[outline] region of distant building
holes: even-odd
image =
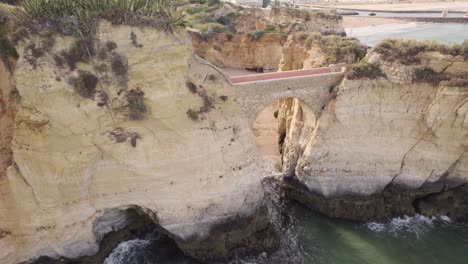
[[[248,6],[261,6],[263,4],[263,0],[220,0],[224,2],[229,2],[237,5]]]

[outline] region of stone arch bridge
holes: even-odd
[[[344,68],[337,71],[331,68],[318,68],[316,69],[271,73],[243,76],[235,77],[231,77],[231,83],[237,88],[237,101],[241,106],[249,120],[249,124],[252,126],[258,114],[264,109],[276,101],[283,98],[296,98],[306,103],[315,114],[320,113],[334,95],[334,87],[340,84],[344,76]]]

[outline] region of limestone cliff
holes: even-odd
[[[435,52],[421,52],[422,64],[410,66],[395,62],[387,62],[381,54],[374,52],[369,57],[369,61],[379,61],[386,78],[363,78],[344,81],[335,91],[336,95],[318,115],[309,110],[308,105],[295,99],[283,101],[280,111],[280,132],[284,138],[283,151],[283,173],[289,179],[292,197],[323,213],[335,217],[354,219],[364,219],[381,218],[394,215],[421,213],[431,215],[442,214],[460,218],[468,218],[468,191],[465,186],[468,181],[468,91],[466,79],[468,63],[462,56],[445,55]],[[430,76],[421,77],[418,68],[434,77],[438,73],[460,73],[466,78],[435,83],[430,81]]]
[[[211,38],[204,40],[198,33],[191,33],[194,49],[199,56],[207,60],[220,67],[256,69],[276,70],[282,58],[282,48],[288,37],[287,35],[274,33],[270,34],[265,34],[258,40],[254,39],[248,34],[244,34],[230,35],[223,33],[214,34]]]
[[[202,37],[199,33],[191,32],[195,52],[201,57],[222,68],[259,69],[267,71],[283,71],[326,67],[332,64],[349,63],[353,63],[359,61],[366,53],[366,47],[361,45],[357,39],[335,36],[327,36],[300,34],[287,35],[276,33],[265,33],[256,38],[250,34],[243,34],[231,35],[223,33],[216,33],[208,37]]]
[[[309,69],[322,67],[326,67],[332,64],[351,64],[357,62],[365,56],[367,51],[367,48],[361,44],[357,39],[337,36],[328,36],[300,34],[296,34],[294,35],[289,35],[287,40],[282,49],[283,54],[279,66],[279,70],[283,71],[305,69]]]
[[[254,9],[240,9],[233,25],[234,32],[226,33],[218,33],[223,31],[211,26],[211,30],[205,30],[190,33],[193,39],[195,52],[201,57],[220,67],[247,69],[262,69],[268,71],[306,69],[325,66],[331,64],[344,62],[353,63],[358,58],[347,49],[342,49],[351,56],[347,58],[340,58],[335,61],[330,62],[327,57],[330,52],[325,49],[332,48],[340,49],[339,44],[348,42],[352,40],[337,38],[328,42],[322,41],[321,46],[317,40],[326,40],[320,35],[345,36],[341,17],[331,14],[294,9],[272,9],[268,16],[268,10]]]
[[[268,20],[277,26],[280,32],[288,34],[299,33],[309,33],[307,34],[319,33],[325,35],[346,35],[343,25],[343,17],[331,13],[327,13],[320,11],[314,11],[297,9],[287,8],[272,8]]]
[[[11,123],[14,115],[4,103],[13,86],[13,80],[4,66],[0,66],[2,110],[0,114],[2,134],[1,148],[13,152],[13,162],[8,159],[0,164],[0,263],[16,263],[43,255],[72,258],[96,253],[104,234],[128,225],[127,209],[136,208],[139,213],[147,215],[175,240],[186,253],[200,259],[246,253],[253,249],[260,249],[267,243],[258,233],[269,229],[266,213],[262,208],[261,173],[257,164],[255,146],[248,122],[243,117],[240,107],[232,100],[234,91],[222,74],[207,62],[193,56],[188,38],[184,33],[174,35],[149,28],[138,29],[127,26],[113,26],[103,23],[99,29],[96,43],[86,46],[97,51],[92,65],[85,60],[72,64],[70,55],[77,40],[71,37],[57,37],[45,47],[41,38],[33,35],[18,45],[20,56],[14,71],[14,81],[21,97],[13,127]],[[5,165],[10,165],[7,174],[3,175]],[[87,89],[94,84],[96,92]],[[10,148],[10,134],[14,135]]]

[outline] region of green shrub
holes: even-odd
[[[185,23],[183,14],[171,2],[171,0],[135,0],[131,1],[125,0],[22,0],[21,7],[15,10],[15,15],[20,23],[29,27],[31,32],[37,32],[39,28],[48,27],[60,33],[67,35],[72,34],[90,36],[94,34],[96,29],[97,21],[102,18],[107,19],[115,24],[146,25],[169,31],[175,30],[176,28],[183,27]]]
[[[193,15],[202,11],[203,9],[201,7],[197,6],[189,6],[185,8],[184,11],[191,15]]]
[[[106,47],[109,52],[110,52],[116,49],[117,48],[117,44],[115,42],[111,41],[107,41],[106,43]]]
[[[197,93],[197,87],[193,82],[187,81],[186,82],[186,86],[189,91],[194,94]]]
[[[97,55],[98,59],[103,60],[105,60],[107,58],[108,54],[108,49],[105,47],[103,47],[99,49],[97,53]]]
[[[62,51],[61,54],[67,64],[70,68],[72,70],[76,69],[76,64],[79,62],[85,62],[90,60],[90,59],[89,55],[93,56],[95,55],[95,51],[93,41],[90,39],[84,40],[78,39],[80,40],[75,41],[68,51]],[[87,54],[89,50],[90,54]]]
[[[15,85],[10,91],[10,97],[14,102],[19,103],[21,100],[21,96],[19,92],[19,91]]]
[[[275,26],[273,25],[267,25],[264,31],[266,33],[276,33],[278,32]]]
[[[7,66],[10,65],[9,60],[9,58],[15,59],[15,60],[19,58],[19,55],[7,36],[7,26],[5,25],[0,25],[0,57],[1,55],[3,61]]]
[[[457,74],[442,72],[439,73],[428,67],[423,68],[417,68],[415,71],[413,80],[417,82],[428,82],[434,85],[438,85],[443,84],[447,86],[456,87],[468,87],[468,75],[459,73]]]
[[[132,45],[137,48],[142,48],[143,46],[142,44],[138,43],[137,39],[137,35],[132,31],[130,37],[130,38],[132,41]]]
[[[126,94],[129,110],[129,119],[134,120],[140,120],[144,118],[144,115],[147,111],[146,107],[144,103],[144,92],[139,89],[132,89]]]
[[[221,4],[219,0],[207,0],[206,3],[208,6],[216,6]]]
[[[255,31],[252,33],[251,34],[251,39],[255,41],[255,40],[259,40],[265,33],[264,31],[257,31],[259,30]]]
[[[201,38],[205,41],[209,40],[210,39],[214,36],[215,33],[221,33],[226,32],[226,28],[222,25],[215,23],[210,23],[206,25],[204,25],[203,30],[201,30],[199,34]]]
[[[327,64],[333,64],[346,62],[347,56],[354,55],[355,59],[355,62],[359,61],[364,58],[367,52],[367,48],[360,43],[357,39],[332,35],[328,36],[323,36],[316,34],[310,36],[306,39],[305,44],[309,47],[316,45],[326,53],[327,59]]]
[[[419,68],[415,70],[414,76],[414,80],[416,81],[420,81],[429,82],[436,85],[440,84],[443,81],[447,80],[447,78],[446,74],[442,73],[438,73],[433,70],[433,69],[426,67],[422,68]]]
[[[346,74],[346,78],[350,80],[361,79],[365,78],[368,79],[376,79],[380,77],[385,77],[384,73],[381,70],[378,64],[369,63],[365,61],[364,61],[357,64],[350,65],[347,69]]]
[[[200,120],[199,119],[199,115],[200,115],[199,111],[193,110],[194,109],[190,109],[187,111],[187,115],[191,120],[196,121]]]
[[[126,62],[122,56],[115,54],[113,54],[113,56],[111,60],[111,68],[115,75],[118,76],[126,76],[128,72],[128,66]]]
[[[74,88],[75,91],[81,96],[85,98],[92,99],[93,99],[96,92],[96,87],[98,82],[98,78],[93,74],[89,72],[85,71],[79,71],[78,73],[78,77],[74,77],[70,79],[70,83]]]
[[[419,64],[421,61],[420,55],[425,52],[439,52],[443,54],[455,56],[463,56],[466,61],[468,58],[468,41],[466,40],[461,44],[457,44],[449,46],[432,41],[424,41],[422,42],[414,40],[389,39],[385,39],[374,48],[374,51],[382,55],[382,59],[389,62],[398,62],[405,65]]]

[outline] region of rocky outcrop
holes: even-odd
[[[257,31],[262,31],[266,28],[269,23],[262,9],[256,8],[248,8],[240,11],[238,16],[235,21],[235,25],[236,33],[243,34],[251,33]]]
[[[203,58],[220,67],[273,70],[277,70],[282,57],[282,48],[288,37],[287,35],[274,33],[270,34],[265,34],[258,39],[254,39],[251,35],[247,34],[230,35],[223,33],[214,34],[211,38],[204,40],[198,33],[192,32],[191,36],[193,40],[193,46],[196,54]]]
[[[261,69],[267,71],[282,71],[306,69],[325,67],[334,64],[349,63],[347,64],[358,62],[366,53],[366,47],[362,46],[356,39],[336,36],[326,36],[314,35],[310,36],[306,34],[287,35],[275,33],[265,33],[260,35],[257,39],[251,34],[241,35],[231,35],[223,33],[215,33],[207,38],[202,37],[199,33],[191,32],[193,40],[195,52],[201,57],[222,68]]]
[[[269,17],[269,21],[274,24],[278,28],[280,32],[288,34],[299,33],[305,33],[309,34],[318,33],[325,35],[338,35],[345,36],[346,34],[343,25],[343,17],[331,13],[327,13],[320,11],[314,11],[297,9],[287,8],[272,8]]]
[[[353,63],[358,58],[346,49],[350,56],[349,58],[340,58],[336,61],[330,63],[327,57],[328,50],[324,50],[324,46],[332,48],[344,42],[350,42],[352,39],[338,39],[320,46],[309,38],[312,34],[315,40],[320,39],[320,35],[345,35],[341,17],[331,14],[294,9],[272,9],[268,18],[262,9],[241,9],[234,23],[236,34],[203,31],[198,33],[194,32],[190,33],[193,39],[195,52],[201,57],[220,67],[247,69],[260,69],[268,71],[306,69],[325,66],[336,63]]]
[[[20,100],[19,95],[14,85],[11,69],[14,65],[12,61],[7,59],[5,60],[0,60],[0,100],[0,165],[0,182],[4,179],[7,167],[12,164],[12,160],[11,143],[13,135],[13,125],[16,112],[16,103]]]
[[[349,80],[345,80],[338,88],[335,96],[319,114],[309,111],[307,105],[296,100],[284,102],[282,108],[293,114],[281,115],[292,119],[282,123],[290,124],[284,132],[283,157],[283,172],[287,180],[291,197],[301,201],[312,208],[330,216],[357,220],[381,218],[396,215],[422,213],[430,215],[443,214],[459,218],[468,218],[468,193],[466,187],[468,180],[468,86],[452,86],[445,82],[438,84],[415,78],[407,78],[403,76],[413,76],[414,72],[405,72],[406,67],[381,65],[388,78]],[[446,71],[466,71],[468,64],[463,58],[426,52],[420,56],[426,59],[424,66],[440,72],[442,68]],[[369,58],[378,58],[380,54],[371,54]],[[408,65],[411,69],[419,67]]]
[[[135,207],[153,220],[162,231],[170,236],[186,254],[201,258],[217,258],[255,250],[267,250],[275,244],[265,211],[262,206],[261,173],[256,161],[256,154],[253,136],[240,108],[232,99],[235,92],[223,76],[210,64],[192,55],[189,41],[185,34],[169,34],[149,28],[139,29],[126,26],[113,26],[103,23],[98,32],[98,39],[93,46],[96,54],[91,65],[86,56],[73,64],[72,49],[78,42],[72,37],[56,37],[54,43],[39,56],[30,56],[35,49],[41,49],[41,39],[32,36],[17,47],[20,55],[14,74],[14,80],[21,96],[14,125],[5,126],[3,120],[12,120],[13,114],[6,119],[2,110],[2,146],[13,153],[12,164],[0,179],[0,263],[14,263],[41,256],[72,258],[94,255],[99,249],[99,245],[105,234],[129,224],[124,216],[111,210],[122,212]],[[9,74],[2,65],[2,103],[11,88]],[[13,135],[12,145],[4,144],[4,135]]]
[[[290,35],[287,41],[283,47],[283,55],[279,65],[279,70],[283,71],[303,69],[308,69],[328,66],[327,55],[321,48],[315,45],[307,45],[306,40],[308,36]]]

